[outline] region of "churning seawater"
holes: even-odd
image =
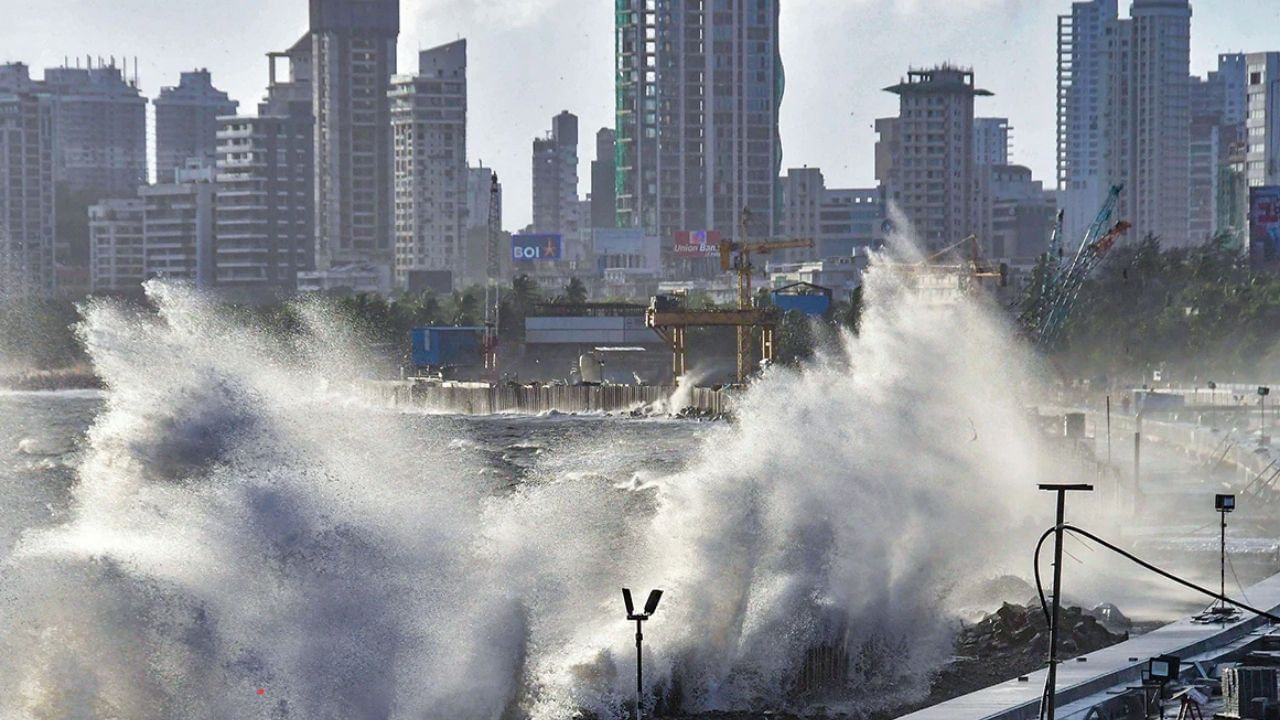
[[[633,629],[623,621],[619,587],[664,588],[663,606],[646,628],[646,681],[654,697],[686,710],[794,708],[796,675],[811,647],[838,642],[852,658],[837,707],[870,712],[917,697],[948,654],[955,623],[947,600],[969,578],[1022,569],[1044,508],[1035,502],[1035,439],[1024,409],[1035,389],[1027,358],[993,310],[974,298],[938,309],[873,272],[861,336],[842,338],[803,371],[773,369],[745,395],[733,424],[599,417],[469,418],[399,413],[365,404],[343,388],[369,364],[354,336],[319,305],[303,305],[304,333],[282,339],[231,318],[190,290],[152,283],[148,289],[160,313],[151,316],[105,302],[86,307],[81,336],[109,390],[99,395],[0,395],[0,718],[55,718],[617,718],[633,695]]]

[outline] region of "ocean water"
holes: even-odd
[[[796,681],[812,648],[839,646],[851,660],[826,706],[867,713],[919,697],[949,653],[957,621],[951,600],[970,580],[1027,568],[1031,540],[1046,523],[1046,500],[1035,493],[1038,448],[1025,409],[1039,393],[1034,364],[995,310],[976,298],[938,307],[908,292],[890,272],[872,273],[862,334],[843,338],[804,370],[773,369],[744,396],[734,424],[603,417],[469,418],[395,412],[361,402],[347,387],[370,364],[355,337],[320,306],[305,306],[306,333],[286,340],[229,319],[191,290],[155,284],[148,288],[161,313],[147,318],[106,302],[87,308],[81,336],[109,390],[100,394],[0,395],[0,718],[621,718],[634,698],[634,628],[624,620],[619,587],[667,592],[646,630],[646,701],[685,711],[803,709]]]

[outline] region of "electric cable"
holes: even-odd
[[[1276,623],[1280,623],[1280,617],[1271,613],[1232,599],[1184,579],[1146,561],[1086,530],[1065,523],[1060,527],[1064,533],[1069,532],[1090,539],[1148,570],[1213,599],[1218,599]],[[1033,561],[1035,583],[1042,610],[1048,624],[1052,622],[1048,604],[1044,593],[1040,570],[1040,552],[1046,539],[1057,531],[1059,527],[1055,526],[1046,530],[1037,542]],[[1044,713],[1050,690],[1047,677],[1041,697],[1039,712],[1040,720],[1044,720]]]
[[[1190,589],[1214,599],[1218,599],[1276,623],[1280,623],[1280,617],[1271,613],[1221,595],[1221,594],[1191,582],[1144,560],[1086,530],[1065,523],[1062,528],[1064,532],[1076,533],[1092,540],[1146,569]],[[1048,607],[1044,597],[1039,570],[1039,552],[1045,539],[1056,530],[1051,527],[1042,537],[1037,546],[1035,561],[1035,578],[1045,616],[1049,617]]]

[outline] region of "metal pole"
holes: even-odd
[[[1057,657],[1060,617],[1061,573],[1063,530],[1065,507],[1065,491],[1059,490],[1057,494],[1057,505],[1055,539],[1053,589],[1050,634],[1050,651],[1048,675],[1047,719],[1055,720],[1056,698],[1056,673],[1058,661]]]
[[[1109,470],[1112,462],[1112,445],[1111,422],[1111,400],[1110,395],[1106,395],[1106,427],[1107,439],[1107,463]]]
[[[637,627],[636,636],[637,662],[637,691],[635,717],[636,720],[640,720],[641,716],[641,702],[643,694],[642,667],[642,619],[637,618],[636,623]]]
[[[1061,600],[1061,575],[1065,513],[1065,499],[1067,491],[1092,491],[1094,486],[1083,484],[1041,484],[1039,489],[1056,491],[1057,495],[1053,581],[1052,604],[1050,623],[1050,646],[1048,672],[1048,680],[1045,697],[1042,701],[1042,709],[1047,710],[1046,720],[1056,720],[1056,688]]]

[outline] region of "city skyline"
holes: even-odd
[[[880,89],[897,82],[908,66],[921,67],[946,61],[974,68],[979,83],[996,93],[984,106],[982,115],[1008,117],[1013,128],[1013,161],[1031,168],[1039,180],[1054,178],[1054,36],[1057,16],[1070,10],[1069,0],[916,0],[883,7],[866,0],[795,0],[781,4],[781,49],[788,85],[781,109],[783,167],[820,167],[832,187],[871,187],[874,183],[874,118],[894,114],[895,100]],[[414,67],[419,50],[465,36],[471,44],[468,160],[495,168],[504,184],[507,228],[521,228],[530,222],[532,198],[528,153],[530,140],[545,133],[546,119],[565,109],[579,116],[584,139],[613,124],[613,21],[611,4],[553,0],[485,5],[449,0],[403,0],[399,58],[401,67]],[[175,85],[181,72],[208,66],[215,84],[246,108],[256,107],[266,89],[265,53],[292,45],[307,28],[307,7],[295,0],[230,0],[215,7],[199,4],[158,9],[140,0],[124,0],[111,8],[88,6],[80,0],[53,0],[41,14],[22,14],[0,34],[6,54],[0,61],[26,61],[35,73],[85,55],[138,59],[143,94],[153,98],[162,86]],[[1197,0],[1192,25],[1192,73],[1202,75],[1214,65],[1218,52],[1272,50],[1268,19],[1280,20],[1280,6],[1263,0]],[[593,148],[579,144],[579,177],[589,177]],[[974,32],[990,35],[991,43],[974,45]],[[207,30],[193,37],[186,24]]]

